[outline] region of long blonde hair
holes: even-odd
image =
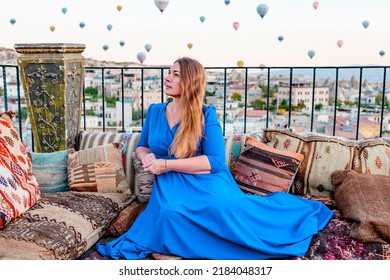
[[[204,122],[204,117],[202,109],[206,86],[206,77],[204,67],[197,61],[188,57],[181,57],[174,62],[180,64],[180,79],[181,95],[180,99],[181,113],[181,122],[171,146],[171,153],[175,155],[178,158],[183,158],[196,155],[197,145],[203,136]]]

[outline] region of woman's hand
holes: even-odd
[[[156,159],[152,161],[151,161],[149,165],[146,167],[144,167],[144,171],[154,174],[158,175],[163,173],[167,171],[166,168],[165,161],[167,160],[161,159]]]
[[[155,155],[153,153],[149,153],[147,154],[143,157],[141,161],[143,165],[143,168],[148,168],[156,159]]]

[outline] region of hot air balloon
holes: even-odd
[[[199,18],[202,23],[204,22],[206,18],[204,17],[206,16],[200,16],[200,18]]]
[[[144,46],[147,52],[148,52],[152,49],[152,45],[148,43],[146,44],[144,45],[146,46]]]
[[[369,25],[369,21],[368,20],[364,20],[362,23],[363,27],[366,29]]]
[[[50,29],[53,33],[55,30],[55,26],[50,26]]]
[[[103,47],[102,47],[104,51],[106,51],[110,48],[109,47],[108,45],[103,45]]]
[[[162,14],[164,10],[165,10],[169,3],[169,0],[154,0],[155,4],[160,11]]]
[[[143,63],[146,57],[146,54],[142,52],[140,52],[137,54],[137,58],[141,64]]]
[[[187,46],[189,49],[192,49],[193,45],[192,43],[188,43]]]
[[[237,30],[239,28],[240,24],[239,22],[234,22],[233,25],[234,29]]]
[[[61,9],[62,13],[65,14],[67,13],[67,8],[65,7]]]
[[[385,54],[385,51],[384,50],[380,50],[379,53],[379,54],[382,58]]]
[[[16,19],[12,18],[11,17],[10,22],[13,26],[16,22]]]
[[[343,44],[343,40],[338,40],[337,43],[338,47],[341,48]]]
[[[284,40],[284,36],[280,35],[278,37],[278,41],[281,42]]]
[[[311,60],[315,55],[315,51],[313,50],[309,50],[308,52],[308,56],[310,57]]]
[[[119,12],[122,10],[122,6],[120,5],[119,5],[116,7]]]
[[[79,24],[80,28],[84,28],[85,27],[85,23],[84,22],[80,22]]]
[[[224,3],[228,6],[229,5],[231,1],[229,0],[225,0]]]
[[[244,61],[242,60],[238,60],[237,63],[238,68],[239,67],[243,67],[244,63]]]
[[[261,4],[257,6],[257,12],[260,16],[261,18],[265,18],[264,17],[267,13],[269,8],[268,7],[266,4]]]
[[[125,40],[124,42],[123,40],[119,42],[119,44],[122,48],[125,44]]]
[[[317,9],[319,7],[319,3],[320,2],[316,1],[312,3],[312,6],[315,8],[313,9]]]
[[[107,28],[110,32],[113,26],[110,24],[109,25],[108,23]]]

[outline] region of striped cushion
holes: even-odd
[[[125,145],[124,164],[124,168],[126,177],[126,181],[129,187],[131,192],[134,193],[135,183],[134,185],[135,175],[135,170],[131,161],[131,153],[134,152],[140,136],[140,133],[137,132],[133,133],[123,133],[101,132],[92,132],[82,131],[79,133],[78,146],[78,150],[83,150],[105,144],[116,142],[123,142]]]
[[[260,141],[262,141],[262,133],[264,132],[254,132],[252,133],[242,133],[231,136],[227,136],[224,138],[225,152],[225,162],[227,166],[231,171],[234,170],[237,161],[242,151],[243,151],[245,142],[246,136],[250,136],[255,138]]]
[[[41,153],[31,152],[32,160],[32,173],[36,178],[39,184],[39,188],[42,193],[51,192],[61,192],[68,191],[67,163],[68,155],[68,151],[66,150],[47,153]]]
[[[258,141],[254,137],[247,136],[245,142],[245,147],[239,158],[233,171],[234,177],[239,186],[244,192],[249,193],[263,195],[275,192],[288,192],[301,162],[304,159],[302,154],[280,151]]]

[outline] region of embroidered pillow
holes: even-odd
[[[332,177],[332,182],[335,187],[335,199],[337,207],[345,218],[352,222],[350,236],[361,242],[371,242],[390,243],[390,176],[375,174],[367,174],[361,173],[351,170],[341,170],[333,172]]]
[[[68,151],[66,150],[47,153],[41,153],[31,152],[32,162],[32,173],[36,178],[40,189],[42,193],[53,192],[61,192],[68,191],[67,163],[68,155]]]
[[[347,138],[327,136],[314,133],[305,133],[299,134],[283,130],[269,129],[264,130],[264,142],[269,146],[282,151],[288,151],[303,154],[304,158],[300,166],[291,189],[292,194],[303,195],[309,194],[315,196],[332,197],[334,193],[334,188],[331,181],[331,174],[337,170],[354,170],[360,166],[360,160],[358,154],[358,145],[357,141],[346,139]]]
[[[240,188],[245,192],[255,194],[264,195],[275,192],[288,192],[301,162],[303,159],[303,155],[301,154],[284,151],[280,151],[258,141],[252,137],[247,136],[245,142],[245,148],[239,157],[234,170],[233,171],[233,175]]]
[[[13,125],[12,120],[14,112],[7,112],[0,115],[0,229],[7,224],[13,219],[17,218],[35,204],[40,197],[40,193],[35,176],[31,172],[31,161],[28,149],[21,140],[17,131]]]
[[[154,174],[148,173],[150,172],[145,172],[142,166],[142,164],[138,159],[135,154],[135,152],[133,152],[131,156],[132,161],[135,169],[136,170],[135,179],[135,193],[139,202],[146,202],[149,200],[153,185],[154,179]]]
[[[70,191],[84,191],[95,192],[112,193],[116,192],[125,193],[131,193],[128,185],[126,181],[126,177],[123,169],[122,156],[123,143],[116,142],[83,150],[76,151],[72,148],[68,149],[68,158],[67,162],[68,178],[68,183]]]
[[[361,162],[361,169],[356,170],[361,173],[378,174],[390,176],[390,143],[382,139],[364,139],[359,141],[359,154]]]

